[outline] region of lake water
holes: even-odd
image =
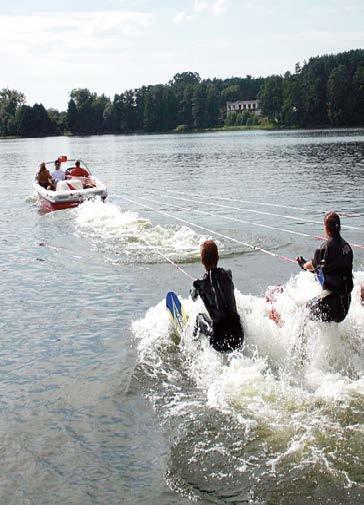
[[[301,273],[296,265],[276,256],[311,258],[319,242],[311,236],[322,235],[323,211],[332,208],[342,212],[343,235],[351,244],[364,245],[364,130],[261,132],[213,133],[186,135],[115,136],[0,140],[1,319],[0,504],[54,504],[186,504],[194,500],[204,504],[363,504],[363,360],[364,310],[359,301],[359,283],[364,281],[364,249],[355,247],[355,286],[349,315],[342,324],[304,324],[304,304],[320,290],[310,273]],[[161,257],[167,255],[193,277],[200,276],[199,245],[208,236],[218,240],[222,266],[232,269],[238,307],[246,333],[245,350],[228,358],[217,354],[203,341],[192,340],[193,321],[202,304],[188,299],[191,280]],[[109,188],[108,203],[88,202],[73,210],[40,214],[31,186],[36,164],[64,154],[84,159]],[[163,299],[170,289],[181,295],[189,320],[180,343],[173,337]],[[285,284],[285,290],[276,303],[285,323],[280,328],[268,319],[269,305],[263,296],[268,285]],[[262,248],[277,255],[272,256],[252,247]]]

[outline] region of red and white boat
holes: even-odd
[[[37,180],[38,169],[36,173],[33,184],[38,196],[40,205],[43,210],[48,211],[59,210],[76,207],[86,200],[96,198],[106,199],[107,195],[107,190],[105,185],[96,177],[91,172],[87,165],[81,159],[79,168],[75,166],[76,159],[68,159],[67,156],[61,156],[57,158],[61,165],[61,169],[65,172],[66,180],[61,180],[54,184],[55,189],[48,189],[40,185]],[[46,167],[51,175],[54,170],[54,161],[45,163]]]

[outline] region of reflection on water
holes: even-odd
[[[320,212],[328,207],[351,212],[343,217],[343,224],[363,229],[364,142],[362,130],[216,133],[188,135],[118,136],[1,140],[0,174],[2,306],[1,331],[1,503],[137,504],[141,503],[182,504],[198,498],[207,503],[310,503],[361,504],[362,469],[361,446],[363,309],[356,299],[347,320],[338,327],[312,327],[307,335],[309,363],[296,371],[294,358],[301,318],[299,308],[315,289],[311,278],[297,276],[296,266],[241,245],[246,242],[294,259],[299,253],[309,258],[317,244],[304,236],[285,233],[284,229],[313,235],[322,233]],[[191,324],[199,306],[186,300],[191,281],[163,261],[150,243],[178,262],[195,278],[202,273],[198,260],[199,243],[209,236],[219,239],[223,265],[232,269],[247,337],[245,353],[230,362],[186,336],[181,348],[171,339],[163,299],[170,288],[181,294],[189,311]],[[91,202],[73,210],[40,215],[30,185],[37,165],[63,154],[84,159],[109,188],[109,203]],[[286,295],[279,302],[286,315],[285,327],[279,330],[267,317],[263,294],[268,284],[286,283]],[[261,211],[264,203],[306,208],[294,219],[283,222],[272,207],[266,206],[267,214],[245,213],[214,205],[229,202],[220,198],[248,200],[247,208]],[[356,290],[363,277],[363,251],[355,250]],[[344,236],[348,240],[363,244],[363,231],[347,229]],[[171,189],[195,195],[187,201],[167,199]],[[154,200],[153,207],[167,215],[142,207],[148,202],[140,197]],[[199,229],[170,216],[200,225]]]

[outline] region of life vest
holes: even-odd
[[[85,169],[81,167],[75,167],[70,170],[70,176],[73,177],[89,177],[89,172]]]

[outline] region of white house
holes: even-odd
[[[234,111],[237,112],[242,112],[246,111],[251,112],[258,116],[261,115],[261,111],[259,103],[259,100],[255,99],[256,100],[247,100],[227,101],[226,104],[227,113]]]

